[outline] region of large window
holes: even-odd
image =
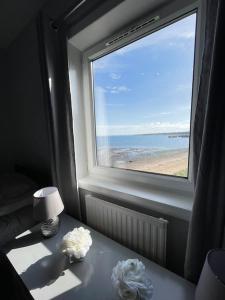
[[[188,176],[192,97],[196,19],[196,12],[179,20],[124,46],[91,61],[92,67],[93,95],[95,119],[96,144],[96,164],[101,167],[116,168],[184,177]]]

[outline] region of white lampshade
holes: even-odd
[[[221,249],[213,249],[207,254],[206,258],[201,274],[196,290],[195,296],[195,300],[225,300],[225,250]]]
[[[33,209],[34,217],[35,219],[40,221],[47,220],[51,219],[57,216],[63,211],[64,207],[61,197],[57,188],[55,187],[45,187],[35,192],[33,196],[34,199],[33,204]]]

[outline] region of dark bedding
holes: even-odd
[[[1,174],[0,177],[0,249],[8,242],[21,233],[32,227],[36,223],[33,217],[33,193],[38,189],[38,185],[34,181],[28,177],[22,174],[16,173],[12,173],[8,174]]]
[[[11,213],[25,206],[32,205],[33,199],[33,193],[38,189],[38,185],[32,180],[28,177],[22,174],[16,173],[11,173],[9,174],[0,174],[0,216],[6,215]]]
[[[36,222],[33,217],[33,208],[32,206],[28,206],[20,209],[10,214],[4,216],[0,216],[0,249],[4,247],[7,243],[13,239],[18,235],[29,229],[34,226]]]

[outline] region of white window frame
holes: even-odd
[[[116,168],[104,167],[96,165],[96,138],[95,125],[94,102],[92,80],[91,61],[125,45],[130,43],[133,41],[169,25],[196,11],[196,25],[195,48],[192,94],[191,127],[191,132],[193,128],[193,122],[195,113],[200,71],[202,50],[201,47],[201,41],[204,37],[201,33],[203,27],[203,23],[201,1],[196,1],[195,3],[190,5],[167,16],[159,19],[158,21],[151,25],[113,45],[106,47],[105,44],[111,37],[96,45],[83,53],[83,89],[84,105],[86,132],[87,162],[88,175],[92,177],[102,177],[119,183],[128,182],[138,186],[143,185],[158,187],[161,189],[171,189],[175,191],[191,193],[193,192],[192,170],[192,159],[193,135],[191,135],[189,154],[189,175],[188,179],[180,177],[151,173],[147,173],[133,170],[128,170]],[[149,17],[154,17],[156,14]]]

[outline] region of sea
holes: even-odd
[[[189,133],[171,133],[167,134],[149,134],[131,135],[97,136],[97,149],[101,149],[105,148],[112,149],[150,149],[153,151],[161,151],[181,149],[188,149],[189,145]]]

